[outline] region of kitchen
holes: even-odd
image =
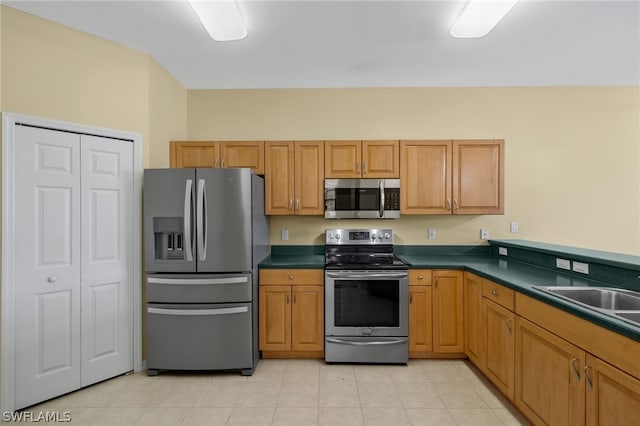
[[[232,90],[187,90],[149,55],[3,6],[0,10],[2,22],[2,110],[137,132],[143,135],[143,168],[169,166],[169,140],[286,140],[391,139],[502,138],[506,140],[505,216],[405,216],[391,222],[399,245],[481,245],[479,229],[488,228],[492,239],[512,238],[510,222],[519,222],[518,238],[638,255],[640,223],[638,92],[637,85],[602,84],[593,88],[562,83],[553,87],[452,87]],[[270,218],[271,245],[323,245],[323,230],[335,226],[319,217],[285,216]],[[356,221],[349,227],[372,227],[371,221]],[[436,241],[427,240],[428,228],[436,229]],[[288,241],[281,240],[281,229],[288,229]],[[48,60],[53,53],[58,59],[54,64]]]

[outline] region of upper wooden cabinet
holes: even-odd
[[[399,141],[327,141],[325,145],[325,178],[398,178],[400,174]]]
[[[265,142],[265,214],[270,215],[324,215],[324,195],[323,191],[324,171],[324,147],[322,141],[296,142]]]
[[[256,174],[264,174],[264,141],[209,141],[201,142],[179,141],[172,141],[170,144],[170,167],[182,168],[215,167],[226,167],[230,168],[241,167],[245,167],[252,168]]]
[[[504,140],[468,140],[464,141],[438,140],[436,141],[400,141],[401,199],[401,214],[504,214]]]

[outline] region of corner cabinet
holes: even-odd
[[[170,144],[170,167],[175,168],[189,168],[216,167],[226,168],[245,167],[252,168],[256,174],[264,175],[264,141],[172,141]]]
[[[324,215],[324,146],[322,141],[282,141],[282,142],[265,142],[265,214],[270,215]]]
[[[401,201],[401,214],[504,214],[504,140],[435,140],[433,141],[400,141]]]
[[[259,347],[264,358],[322,358],[324,354],[324,271],[311,269],[290,270],[280,269],[261,269],[259,275]]]
[[[400,165],[399,154],[399,141],[325,141],[325,178],[398,178],[400,174],[399,169]]]

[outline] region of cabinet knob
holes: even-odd
[[[57,281],[57,277],[55,276],[51,276],[47,278],[47,282],[51,283],[55,283]]]
[[[493,296],[497,296],[498,295],[498,291],[496,290],[492,290],[491,293]]]
[[[419,275],[418,278],[419,280],[423,280],[423,276],[421,275]]]
[[[292,275],[290,275],[288,276],[289,280],[293,280],[294,278],[294,276]]]

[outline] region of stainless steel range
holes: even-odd
[[[383,363],[408,363],[408,264],[393,253],[393,231],[389,229],[331,229],[325,231],[325,362]]]

